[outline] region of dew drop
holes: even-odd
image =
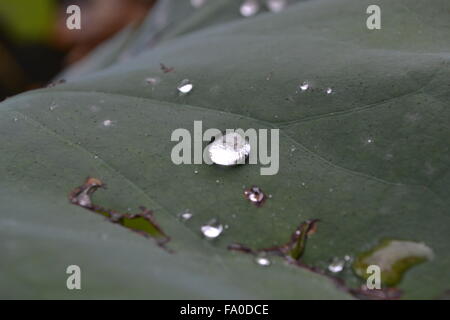
[[[95,105],[91,105],[89,108],[91,112],[98,112],[102,109],[101,108]]]
[[[17,122],[18,120],[17,116],[16,118],[15,116],[13,119],[14,122]]]
[[[338,273],[344,270],[345,264],[346,261],[338,258],[333,258],[332,262],[328,265],[328,270],[333,273]]]
[[[186,221],[190,220],[192,218],[193,214],[188,211],[187,211],[180,213],[179,216],[180,219],[185,222]]]
[[[262,190],[258,187],[256,186],[252,186],[251,188],[244,190],[244,196],[251,202],[257,206],[260,206],[265,200],[265,195]]]
[[[238,133],[233,132],[221,136],[213,142],[207,146],[208,155],[210,160],[214,163],[220,165],[226,166],[230,166],[244,163],[250,152],[250,146],[249,142]]]
[[[331,88],[327,88],[325,92],[327,93],[325,94],[332,94],[333,93],[333,89]]]
[[[108,127],[112,126],[113,125],[113,121],[111,120],[104,120],[103,122],[103,126]]]
[[[194,170],[194,174],[198,174],[200,172],[198,170]]]
[[[265,267],[270,266],[271,262],[265,255],[260,255],[255,258],[255,262],[259,265]]]
[[[145,81],[147,84],[154,85],[158,83],[159,81],[159,79],[157,78],[151,77],[149,77],[145,79]]]
[[[279,12],[283,10],[286,6],[286,0],[267,0],[266,3],[266,4],[268,8],[271,12]]]
[[[310,86],[308,82],[304,82],[300,85],[299,86],[299,87],[301,91],[305,91],[309,89],[310,87]]]
[[[52,111],[56,109],[57,108],[57,104],[53,103],[52,103],[49,108],[50,111]]]
[[[183,79],[179,84],[177,88],[180,93],[182,94],[186,94],[190,92],[193,88],[193,84],[187,79]]]
[[[190,2],[193,7],[195,8],[199,8],[203,6],[206,2],[206,0],[191,0]]]
[[[250,17],[254,15],[260,10],[260,6],[258,1],[256,0],[245,0],[240,7],[240,12],[242,16],[246,17]]]
[[[201,227],[201,231],[204,236],[205,237],[209,239],[214,239],[220,236],[220,235],[223,231],[223,226],[217,222],[218,221],[214,219],[208,223],[202,226]]]

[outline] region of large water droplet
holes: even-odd
[[[262,190],[258,187],[256,186],[252,186],[251,188],[244,190],[244,195],[246,198],[257,206],[260,206],[265,200],[265,195]]]
[[[266,3],[266,4],[268,8],[271,12],[279,12],[283,10],[286,6],[287,3],[286,0],[267,0]]]
[[[209,239],[214,239],[218,237],[223,231],[223,226],[215,220],[213,220],[208,223],[202,226],[201,227],[201,231],[204,236]]]
[[[246,17],[250,17],[256,14],[260,9],[260,5],[258,1],[256,0],[245,0],[240,7],[240,12],[242,16]]]
[[[245,160],[248,156],[250,152],[250,143],[243,137],[237,133],[233,132],[221,136],[213,142],[207,146],[208,155],[211,161],[216,164],[221,165],[228,166],[245,163]]]
[[[186,94],[190,92],[193,88],[193,85],[189,79],[183,79],[179,84],[177,88],[180,93],[182,94]]]
[[[367,268],[371,265],[376,265],[380,268],[381,274],[381,281],[388,286],[393,286],[400,282],[405,271],[417,264],[424,262],[433,258],[433,251],[429,247],[422,243],[400,240],[392,240],[388,239],[380,242],[380,244],[371,250],[360,254],[355,260],[353,264],[353,268],[356,274],[366,280],[371,274],[367,272]]]

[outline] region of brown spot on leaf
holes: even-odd
[[[312,230],[316,230],[316,225],[319,220],[317,219],[311,219],[313,220],[308,220],[300,224],[293,233],[290,240],[286,244],[279,246],[254,250],[244,245],[235,243],[228,246],[229,250],[239,251],[244,253],[255,254],[263,253],[277,255],[283,257],[290,262],[297,264],[303,254],[306,246],[306,242],[308,235],[312,234]]]
[[[150,237],[154,238],[159,246],[164,247],[166,243],[170,241],[170,237],[166,235],[159,225],[157,223],[152,211],[141,206],[140,208],[141,212],[135,214],[127,213],[122,213],[94,204],[92,200],[92,195],[100,188],[106,188],[104,183],[99,179],[88,177],[83,185],[76,188],[69,193],[69,199],[72,204],[82,207],[91,211],[105,216],[110,222],[118,224],[145,237]]]
[[[351,289],[348,291],[357,298],[364,300],[396,300],[400,298],[402,294],[402,291],[396,288],[369,289],[366,285],[362,285],[359,289]]]

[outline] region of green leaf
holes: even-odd
[[[162,41],[133,58],[55,87],[31,92],[7,100],[0,105],[0,240],[3,255],[0,264],[1,297],[31,298],[292,298],[352,298],[326,276],[276,260],[267,268],[256,265],[251,256],[225,250],[230,243],[243,243],[253,248],[265,248],[284,244],[302,220],[321,219],[316,233],[308,239],[301,263],[325,269],[333,257],[355,256],[375,246],[383,238],[423,242],[434,251],[434,258],[407,271],[398,287],[404,292],[404,298],[436,298],[446,291],[450,282],[449,231],[449,113],[450,82],[448,1],[375,1],[382,8],[382,30],[366,30],[366,7],[374,1],[349,0],[334,1],[318,0],[297,3],[284,12],[239,19],[211,26],[208,22],[223,11],[204,8],[186,17],[182,24],[160,31]],[[244,165],[232,168],[204,165],[174,165],[170,158],[172,148],[171,133],[178,128],[193,130],[193,121],[202,120],[204,129],[211,128],[280,128],[280,172],[275,176],[260,176],[260,165]],[[102,180],[109,188],[95,193],[95,201],[118,212],[136,212],[141,205],[151,209],[160,226],[172,240],[167,245],[174,253],[165,252],[151,241],[82,208],[69,204],[68,193],[83,182],[88,175]],[[228,226],[219,238],[209,242],[201,237],[200,226],[215,217]],[[259,209],[243,197],[244,186],[256,185],[272,196]],[[67,291],[65,268],[74,263],[82,269],[82,291]],[[185,77],[193,82],[194,90],[181,97],[175,88]],[[339,275],[350,287],[362,284],[349,268]],[[185,223],[176,217],[188,208],[194,217]],[[297,85],[308,80],[312,89],[301,93]],[[176,69],[163,74],[160,63]],[[159,79],[153,86],[144,80],[150,77]],[[236,5],[224,6],[227,16]],[[111,120],[114,125],[103,127],[103,120]],[[133,52],[133,44],[122,49]],[[333,94],[323,92],[330,86]]]

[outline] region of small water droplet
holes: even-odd
[[[53,103],[49,106],[49,110],[52,111],[56,109],[57,108],[57,104]]]
[[[199,8],[203,6],[206,2],[206,0],[191,0],[190,2],[193,7],[195,8]]]
[[[179,214],[179,218],[183,221],[185,222],[186,221],[190,220],[192,217],[194,215],[187,210],[186,211]]]
[[[200,172],[198,170],[194,170],[194,174],[198,174]]]
[[[265,267],[270,266],[271,262],[265,255],[258,255],[255,259],[256,263],[261,266]]]
[[[218,220],[213,219],[208,223],[202,226],[201,227],[201,231],[204,236],[205,237],[209,239],[214,239],[218,237],[223,231],[223,226],[216,221]]]
[[[103,126],[108,127],[112,126],[113,125],[113,121],[111,120],[104,120],[103,122]]]
[[[15,122],[17,122],[19,119],[16,117],[14,117],[13,120]]]
[[[260,10],[260,6],[259,1],[255,0],[245,0],[240,7],[240,12],[242,16],[246,17],[250,17],[256,14]]]
[[[145,82],[148,84],[152,85],[156,85],[159,81],[159,79],[154,77],[149,77],[145,79]]]
[[[279,12],[283,10],[286,6],[286,0],[267,0],[266,3],[266,4],[268,8],[271,12]]]
[[[208,150],[208,155],[211,161],[216,164],[226,166],[241,164],[245,163],[245,160],[248,156],[250,152],[250,146],[249,142],[238,133],[232,132],[215,139],[216,140],[207,146]]]
[[[96,155],[94,155],[94,159],[97,159],[100,158]]]
[[[375,141],[371,138],[368,138],[367,141],[368,144],[370,144],[374,142]]]
[[[333,273],[337,273],[342,272],[345,266],[345,260],[340,259],[335,257],[332,261],[328,266],[328,270]]]
[[[333,93],[333,89],[331,88],[327,88],[325,92],[327,93],[325,94],[332,94]]]
[[[220,183],[220,180],[216,180],[216,183]]]
[[[180,93],[183,94],[187,94],[193,89],[193,85],[190,81],[189,79],[183,79],[179,84],[177,88]]]
[[[303,83],[299,85],[299,87],[301,91],[305,91],[309,89],[310,87],[309,83],[305,81],[304,83],[303,81]]]
[[[89,108],[91,112],[98,112],[102,109],[101,108],[95,105],[91,105]]]
[[[258,187],[257,186],[253,186],[249,189],[244,190],[244,195],[249,201],[253,203],[257,206],[260,206],[265,200],[265,195],[262,190]]]

